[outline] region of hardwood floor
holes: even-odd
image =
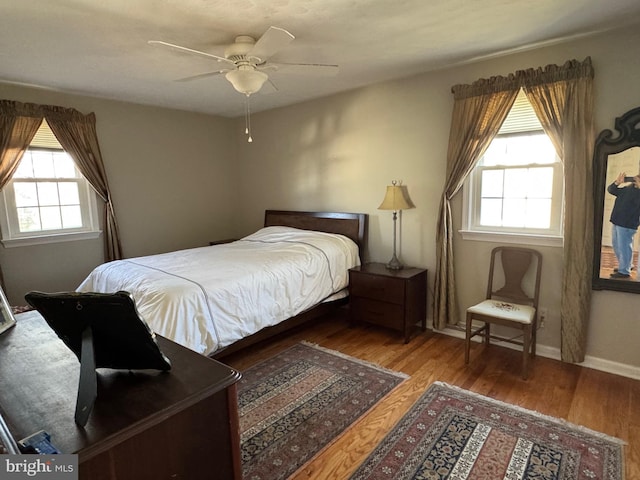
[[[305,340],[412,376],[375,407],[352,428],[292,478],[297,479],[344,479],[350,475],[432,382],[443,381],[484,395],[569,421],[621,439],[625,441],[626,479],[640,479],[640,381],[539,357],[532,362],[529,380],[524,382],[520,376],[521,357],[519,351],[491,345],[487,351],[481,344],[472,345],[471,353],[472,365],[464,366],[464,340],[432,332],[420,333],[405,345],[400,333],[373,326],[349,327],[347,309],[342,309],[339,313],[319,320],[317,324],[296,331],[275,341],[267,341],[226,357],[223,362],[241,371],[299,341]]]

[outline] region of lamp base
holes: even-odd
[[[394,254],[393,258],[386,264],[386,268],[393,270],[399,270],[403,268],[403,264],[399,261],[395,254]]]

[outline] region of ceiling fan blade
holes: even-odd
[[[186,82],[204,78],[220,75],[225,73],[229,70],[220,70],[218,71],[208,72],[200,74],[190,76],[174,80],[177,82]]]
[[[294,74],[324,76],[333,76],[337,75],[339,71],[339,65],[317,64],[284,63],[269,63],[269,65],[277,67],[277,72],[284,72]]]
[[[186,53],[194,54],[214,59],[220,62],[223,62],[233,64],[231,60],[212,54],[173,44],[162,41],[150,40],[148,44],[156,46],[161,46],[170,48],[179,51]]]
[[[296,38],[290,33],[282,28],[271,26],[257,41],[251,50],[248,55],[257,58],[262,62],[264,61],[286,46]]]
[[[275,84],[271,79],[267,79],[267,80],[263,85],[259,92],[261,94],[270,94],[278,92],[279,90]]]

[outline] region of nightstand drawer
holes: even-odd
[[[404,326],[404,310],[402,306],[390,303],[374,300],[365,299],[356,297],[352,297],[350,303],[351,313],[361,321],[392,328],[396,330],[402,331]]]
[[[356,282],[350,281],[351,289],[350,294],[354,297],[363,297],[385,302],[388,302],[400,305],[404,305],[405,299],[405,284],[403,280],[396,281],[387,277],[371,275],[354,274],[359,276]]]

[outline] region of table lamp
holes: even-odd
[[[414,208],[415,207],[410,198],[406,186],[402,185],[402,182],[394,180],[391,185],[386,187],[386,194],[381,204],[377,209],[386,210],[393,210],[393,256],[387,265],[387,269],[398,270],[404,267],[397,257],[396,252],[397,212],[400,210]]]

